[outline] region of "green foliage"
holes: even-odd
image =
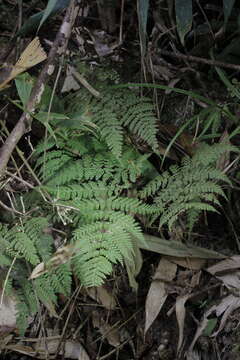
[[[100,135],[100,139],[104,140],[113,154],[119,158],[123,153],[124,136],[127,130],[129,135],[136,136],[145,141],[154,151],[158,152],[158,146],[156,137],[157,129],[157,121],[154,115],[154,108],[149,98],[136,96],[132,91],[127,89],[123,90],[116,90],[107,88],[107,90],[103,90],[101,94],[101,99],[97,99],[86,95],[83,91],[75,95],[75,97],[69,101],[69,110],[75,114],[82,113],[83,99],[84,99],[86,108],[91,117],[91,121],[97,125]]]
[[[34,280],[30,282],[29,278],[33,266],[43,261],[47,262],[52,254],[52,237],[46,231],[49,225],[46,217],[33,217],[29,219],[22,219],[13,226],[9,227],[2,225],[0,230],[1,266],[13,265],[7,282],[5,290],[7,294],[14,292],[14,295],[18,301],[17,306],[18,315],[17,318],[17,324],[20,334],[23,335],[28,325],[28,317],[37,313],[40,307],[40,302],[51,308],[57,301],[56,293],[61,293],[66,295],[70,295],[71,285],[71,272],[69,264],[64,264]],[[17,285],[17,290],[14,291],[13,284]],[[11,258],[16,260],[13,264]]]
[[[133,136],[141,138],[157,152],[156,127],[156,119],[153,114],[153,108],[149,100],[138,96],[129,90],[103,90],[101,100],[84,95],[85,103],[77,102],[81,97],[77,94],[68,100],[66,121],[60,116],[55,116],[52,126],[52,130],[36,148],[34,154],[35,172],[41,182],[41,186],[37,186],[23,197],[26,215],[17,217],[13,224],[0,226],[0,266],[11,267],[6,288],[8,292],[17,285],[18,308],[19,312],[18,323],[22,334],[26,328],[29,315],[35,315],[42,303],[52,310],[57,305],[57,293],[70,294],[72,283],[72,274],[76,275],[83,286],[97,286],[102,284],[111,273],[114,265],[134,263],[135,250],[144,243],[143,226],[139,220],[154,222],[171,229],[182,214],[186,214],[191,229],[202,210],[215,211],[220,205],[220,198],[225,196],[221,185],[230,181],[216,165],[219,158],[222,154],[236,149],[232,146],[221,143],[210,146],[204,144],[192,158],[184,158],[181,164],[172,166],[160,175],[148,159],[149,155],[141,155],[131,144],[130,138]],[[60,229],[64,234],[64,247],[72,250],[61,257],[55,246],[51,232],[53,226]],[[45,264],[45,271],[38,277],[30,281],[29,277],[34,269],[41,263]],[[80,114],[80,106],[85,107]],[[67,120],[75,120],[69,124]]]
[[[142,156],[128,146],[120,161],[113,154],[106,150],[106,145],[85,135],[82,139],[82,156],[73,154],[62,149],[52,150],[47,146],[45,151],[41,144],[41,150],[37,149],[38,158],[37,165],[38,172],[45,183],[38,189],[48,193],[51,197],[53,206],[56,211],[55,215],[65,223],[73,224],[74,228],[72,240],[76,250],[72,261],[73,269],[83,284],[87,286],[100,285],[112,270],[112,264],[123,263],[125,259],[131,259],[133,255],[132,237],[136,237],[139,241],[143,241],[143,236],[139,225],[134,218],[135,215],[149,215],[157,211],[155,207],[147,204],[136,198],[126,196],[126,190],[130,189],[140,176],[153,168],[146,160],[146,156]],[[66,144],[71,143],[71,137]],[[91,147],[87,149],[91,140]]]
[[[24,219],[11,228],[7,233],[3,235],[3,241],[5,241],[7,245],[5,249],[6,253],[12,256],[20,259],[22,258],[26,260],[33,265],[35,265],[40,262],[40,258],[45,258],[45,256],[41,256],[46,252],[46,248],[43,248],[42,243],[45,238],[43,231],[48,225],[46,218],[33,218],[29,219]],[[48,237],[48,244],[50,239]]]
[[[191,30],[193,17],[192,8],[192,0],[185,0],[179,1],[181,0],[175,0],[175,5],[176,21],[177,29],[181,43],[184,45],[184,39],[186,34]]]
[[[189,227],[192,228],[197,219],[199,214],[202,210],[211,211],[216,211],[215,206],[220,207],[219,196],[226,197],[220,184],[224,182],[230,184],[228,177],[219,169],[216,168],[216,162],[224,152],[237,151],[236,147],[226,144],[220,143],[212,146],[204,145],[199,149],[193,158],[184,158],[182,162],[181,166],[171,166],[169,170],[158,176],[148,183],[140,193],[140,197],[144,199],[150,196],[154,198],[154,203],[159,207],[160,217],[159,228],[166,223],[170,229],[180,215],[186,212],[187,214]]]

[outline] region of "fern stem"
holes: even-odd
[[[8,270],[7,275],[4,281],[3,288],[0,300],[0,308],[1,308],[3,303],[3,299],[7,283],[8,280],[13,267],[17,258],[17,256],[15,256]]]

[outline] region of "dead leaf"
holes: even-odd
[[[20,343],[18,344],[14,344],[8,345],[4,348],[7,350],[14,351],[19,353],[24,354],[28,356],[36,358],[36,351],[34,351],[32,347],[28,346],[25,346]],[[40,358],[42,357],[37,357]]]
[[[145,308],[146,316],[144,334],[146,333],[158,315],[164,303],[167,298],[168,294],[166,290],[164,281],[168,282],[173,280],[176,275],[177,267],[174,263],[169,262],[168,260],[163,257],[160,261],[155,273],[147,296]]]
[[[119,332],[117,328],[110,325],[111,324],[106,323],[106,321],[102,319],[100,313],[96,311],[93,311],[92,316],[93,327],[98,328],[98,329],[102,336],[107,340],[109,344],[115,347],[118,347],[120,344],[121,343],[120,336]]]
[[[94,47],[99,57],[109,56],[109,55],[113,54],[114,51],[119,45],[115,38],[104,31],[102,30],[95,30],[91,33],[89,32],[90,35],[93,41]]]
[[[190,352],[190,351],[186,353],[186,360],[201,360],[202,358],[199,352],[194,350],[195,351]]]
[[[36,278],[43,274],[45,274],[47,271],[45,267],[45,265],[42,261],[42,263],[39,263],[33,270],[29,278],[29,280],[35,279]]]
[[[194,337],[187,353],[189,354],[189,356],[192,354],[193,350],[194,347],[199,337],[200,337],[207,326],[208,322],[208,315],[209,314],[205,313],[200,323],[199,324]],[[188,358],[191,359],[191,357]]]
[[[186,311],[185,306],[186,301],[188,300],[191,295],[192,294],[188,294],[177,298],[176,301],[176,316],[178,324],[179,330],[179,336],[178,341],[177,352],[179,352],[183,342],[184,334],[184,327]]]
[[[235,310],[240,307],[240,298],[233,295],[228,295],[227,297],[223,298],[219,304],[218,305],[214,305],[204,313],[203,318],[198,327],[193,340],[189,348],[189,352],[191,353],[198,339],[206,328],[208,324],[208,317],[215,313],[217,317],[223,316],[222,317],[218,329],[210,336],[215,337],[216,337],[221,330],[223,329],[226,322],[228,318],[234,310]]]
[[[10,342],[12,341],[14,336],[13,334],[7,334],[9,333],[2,334],[1,332],[0,347],[0,354],[1,352],[1,351],[5,349],[8,343],[12,343]]]
[[[107,290],[107,287],[103,285],[103,286],[87,288],[86,289],[87,294],[93,299],[97,301],[99,303],[103,305],[106,309],[111,310],[115,309],[116,307],[116,301],[112,291],[110,292],[108,288]]]
[[[90,359],[86,351],[80,342],[66,341],[67,342],[63,343],[64,349],[62,350],[60,346],[60,350],[59,354],[60,355],[64,354],[64,358],[83,360],[88,360]],[[41,359],[45,359],[48,353],[51,354],[56,354],[56,353],[59,348],[60,343],[60,339],[50,340],[46,338],[46,339],[40,341],[36,344],[35,345],[35,350],[39,355],[40,353]]]
[[[190,286],[192,288],[197,288],[195,287],[199,286],[201,276],[202,272],[203,271],[198,271],[198,272],[192,275]]]
[[[4,293],[2,303],[0,307],[0,333],[7,333],[15,329],[16,329],[16,317],[17,313],[16,308],[16,303],[17,303],[14,297],[6,296]],[[0,298],[2,298],[2,289],[0,292]]]
[[[48,355],[55,355],[58,350],[60,346],[60,350],[59,355],[63,355],[64,353],[64,358],[74,359],[81,360],[90,360],[89,356],[84,348],[81,343],[77,342],[69,341],[62,343],[63,347],[63,351],[60,345],[61,338],[60,340],[60,336],[59,339],[46,338],[43,340],[37,340],[33,347],[25,346],[20,343],[19,344],[7,345],[5,349],[13,351],[30,356],[31,357],[41,359],[46,359]]]
[[[239,295],[240,283],[240,270],[238,270],[240,267],[240,256],[236,255],[222,261],[208,268],[207,267],[207,271],[213,275],[214,275],[221,281],[222,281],[227,288],[235,291],[235,295]]]
[[[205,259],[195,258],[181,258],[172,256],[165,256],[168,260],[182,267],[192,270],[198,270],[202,269],[206,265],[206,261]]]
[[[8,65],[4,68],[1,74],[1,78],[0,89],[4,89],[9,82],[14,79],[18,75],[24,72],[28,69],[38,64],[43,61],[47,58],[47,56],[40,43],[38,37],[37,37],[33,39],[22,53],[16,64],[14,66]]]
[[[213,275],[221,275],[219,274],[229,270],[240,269],[240,255],[236,255],[229,258],[223,260],[212,266],[208,268],[207,267],[207,271],[211,273]]]
[[[29,278],[30,279],[34,279],[45,273],[47,273],[49,270],[54,268],[69,261],[72,256],[73,256],[74,252],[74,246],[71,244],[65,246],[58,249],[57,250],[46,264],[42,263],[38,264],[33,270]]]
[[[76,91],[76,90],[80,89],[81,86],[79,84],[75,79],[72,74],[71,70],[70,69],[68,65],[66,72],[66,76],[61,90],[61,93],[68,92],[72,90]]]
[[[223,329],[228,318],[232,313],[232,312],[240,307],[240,298],[233,295],[230,295],[225,298],[222,301],[216,308],[216,312],[217,316],[222,315],[220,314],[224,311],[218,330],[213,333],[212,336],[212,337],[216,337],[221,330]]]

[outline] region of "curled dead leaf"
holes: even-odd
[[[166,290],[164,281],[168,282],[174,279],[175,275],[176,277],[177,266],[163,257],[160,261],[158,266],[155,272],[147,297],[145,306],[146,316],[144,333],[146,333],[158,315],[164,303],[167,298],[168,294]]]

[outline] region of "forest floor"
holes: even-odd
[[[229,154],[221,157],[222,169],[230,168],[230,176],[234,184],[223,201],[218,213],[202,214],[190,236],[186,233],[185,218],[181,218],[173,231],[152,229],[147,234],[184,244],[175,250],[151,245],[149,250],[142,250],[138,275],[132,280],[128,270],[117,264],[104,286],[87,288],[80,287],[78,280],[74,278],[71,297],[59,293],[57,311],[42,306],[38,315],[29,320],[29,326],[24,339],[20,337],[17,329],[13,329],[10,321],[3,324],[0,311],[0,358],[4,360],[27,359],[70,359],[167,360],[181,359],[194,360],[240,360],[240,318],[239,271],[240,265],[239,228],[239,163]],[[89,75],[89,67],[103,74],[119,74],[118,83],[150,83],[168,86],[164,89],[145,89],[143,93],[153,99],[159,123],[158,134],[159,146],[163,154],[167,151],[164,168],[179,163],[184,155],[192,155],[196,145],[195,139],[201,131],[202,137],[213,141],[226,141],[239,147],[238,122],[234,120],[230,121],[226,116],[204,100],[212,101],[223,109],[230,109],[233,119],[239,119],[239,98],[235,98],[215,71],[216,66],[209,57],[209,50],[214,44],[208,44],[209,34],[204,35],[206,40],[196,32],[183,46],[176,31],[171,28],[176,18],[163,19],[157,11],[158,1],[150,2],[147,32],[149,39],[144,55],[143,50],[142,34],[138,26],[137,7],[129,1],[120,1],[116,8],[85,1],[81,13],[77,18],[70,37],[66,62],[60,78],[61,88],[60,95],[73,92],[80,85],[67,74],[68,64],[74,64],[86,77],[90,85],[97,89],[99,79],[95,79],[93,74]],[[13,64],[20,53],[35,36],[36,29],[27,30],[18,41],[11,41],[14,34],[29,17],[45,8],[45,1],[27,3],[15,0],[3,0],[0,6],[0,57]],[[0,98],[1,142],[6,140],[5,128],[11,133],[23,110],[13,104],[17,97],[15,86],[11,83],[10,88],[3,91]],[[43,48],[48,53],[66,10],[61,9],[45,22],[38,33]],[[18,144],[21,152],[29,156],[29,144],[34,147],[45,135],[45,128],[38,122],[34,121],[30,132],[24,135]],[[228,79],[238,79],[239,73],[234,66],[240,64],[239,57],[232,63],[229,54],[220,56],[218,60],[234,65],[227,72]],[[210,11],[202,14],[197,7],[195,15],[200,27],[206,16],[211,24],[214,16]],[[17,181],[4,190],[19,194],[26,190]],[[221,37],[225,45],[221,51],[226,53],[228,39],[237,35],[233,32]],[[4,310],[10,320],[13,311],[8,302]],[[40,64],[30,70],[31,75],[38,76]],[[159,160],[153,156],[151,160],[155,167],[159,167]],[[191,61],[178,53],[195,55]],[[20,176],[31,183],[32,179],[28,179],[23,171]],[[172,91],[174,87],[183,89],[183,93]],[[209,58],[205,65],[198,58]],[[138,144],[140,151],[145,152],[144,145]],[[210,105],[214,110],[203,113]],[[167,54],[171,42],[172,55]],[[160,48],[166,49],[166,54],[161,53]],[[55,86],[52,78],[49,85]],[[8,210],[2,209],[0,215]],[[3,82],[0,72],[0,84]],[[7,200],[3,194],[1,200]],[[17,151],[15,157],[19,161]]]

